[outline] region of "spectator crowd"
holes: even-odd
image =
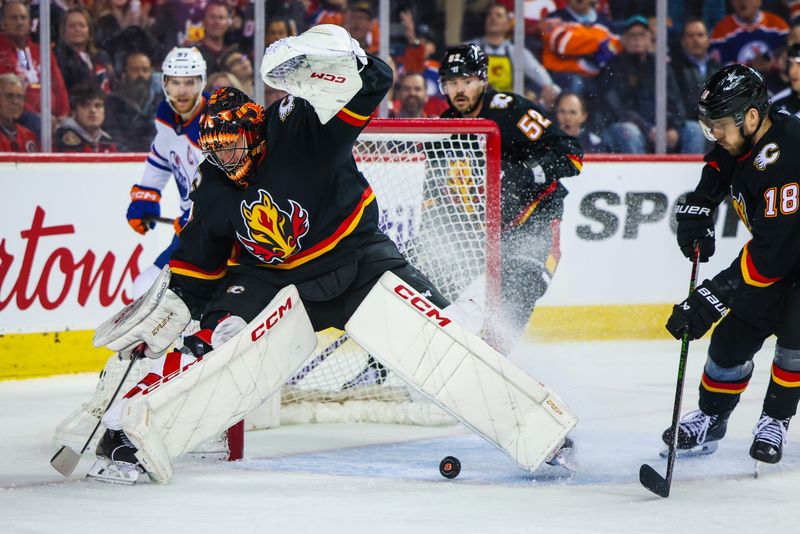
[[[163,93],[159,68],[166,54],[174,46],[196,46],[208,65],[208,90],[230,85],[254,96],[254,6],[251,0],[56,0],[51,3],[51,51],[39,48],[39,2],[0,0],[0,151],[39,152],[41,112],[52,114],[54,150],[66,152],[147,152],[155,132],[154,117]],[[525,0],[525,49],[522,56],[525,94],[539,103],[566,131],[580,139],[586,152],[652,153],[655,139],[655,2],[639,0]],[[673,153],[702,153],[709,147],[697,123],[696,103],[703,83],[721,67],[734,62],[748,64],[764,75],[776,106],[800,114],[800,0],[670,0],[668,4],[667,147]],[[405,118],[436,117],[448,106],[438,84],[438,69],[444,34],[453,35],[443,1],[397,0],[391,3],[390,50],[397,81],[388,101],[389,116]],[[266,3],[266,45],[319,23],[343,25],[367,52],[378,52],[377,0],[271,0]],[[465,0],[459,38],[481,45],[489,59],[489,82],[499,91],[511,91],[514,85],[513,0]],[[40,110],[42,53],[50,53],[51,110]],[[284,95],[267,86],[264,97],[268,105]]]

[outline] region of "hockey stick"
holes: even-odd
[[[162,217],[158,216],[160,217],[147,217],[143,219],[143,222],[147,223],[152,222],[154,222],[166,224],[173,225],[175,218]]]
[[[51,459],[50,463],[53,468],[65,477],[71,475],[74,471],[82,456],[89,446],[101,424],[102,416],[101,416],[80,452],[76,452],[65,445],[60,448]],[[103,416],[113,403],[126,380],[137,359],[143,356],[145,347],[144,342],[133,351],[131,356],[131,360],[121,380],[104,411]]]
[[[662,477],[657,471],[647,464],[641,465],[639,475],[640,483],[650,491],[662,497],[667,498],[670,492],[677,446],[679,421],[685,378],[685,369],[688,356],[689,333],[688,328],[683,332],[677,380],[673,409],[671,430],[673,435],[669,447],[666,477]],[[690,295],[697,285],[699,258],[699,244],[695,241],[689,291]]]
[[[312,371],[329,357],[335,350],[346,342],[349,338],[348,333],[343,333],[324,349],[320,354],[310,361],[284,384],[288,386],[293,386],[302,380]]]

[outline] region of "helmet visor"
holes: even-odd
[[[730,130],[737,128],[737,122],[731,117],[725,117],[718,119],[710,119],[702,115],[699,116],[698,122],[704,137],[710,141],[716,142],[726,134]]]

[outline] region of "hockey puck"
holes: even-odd
[[[439,467],[439,471],[442,476],[449,479],[454,479],[460,474],[461,466],[459,459],[453,456],[447,456],[441,460]]]

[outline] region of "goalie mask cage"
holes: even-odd
[[[374,189],[380,213],[380,227],[396,244],[405,257],[434,283],[451,303],[469,286],[486,297],[486,309],[491,309],[499,297],[500,197],[500,136],[496,123],[481,119],[376,119],[366,128],[354,146],[354,156],[358,166]],[[372,360],[367,353],[340,331],[330,329],[319,333],[317,351],[284,387],[280,398],[280,423],[341,422],[406,423],[432,425],[452,423],[452,419]],[[234,459],[241,442],[240,429],[231,431],[231,452]],[[260,426],[255,417],[246,422],[246,429],[256,429]]]

